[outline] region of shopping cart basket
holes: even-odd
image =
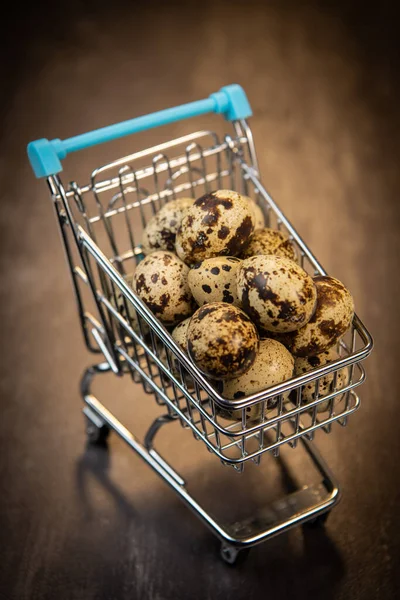
[[[338,346],[339,359],[249,397],[233,400],[225,399],[188,358],[161,323],[128,285],[126,277],[143,257],[140,241],[146,223],[158,209],[170,200],[184,196],[198,197],[214,189],[233,189],[253,198],[263,211],[267,225],[287,232],[296,248],[301,266],[313,276],[327,274],[261,183],[252,133],[246,119],[252,115],[245,93],[239,85],[231,85],[203,100],[164,110],[61,141],[42,139],[28,144],[28,155],[36,177],[47,179],[69,264],[85,343],[90,351],[103,354],[104,360],[85,371],[81,385],[88,438],[94,442],[105,439],[112,429],[155,470],[220,539],[222,557],[233,564],[241,551],[305,521],[323,520],[339,498],[338,485],[312,442],[317,429],[330,433],[334,422],[344,426],[361,403],[354,389],[364,381],[365,375],[361,363],[372,351],[372,338],[356,315],[351,327]],[[322,476],[322,484],[302,489],[281,500],[284,510],[268,510],[268,518],[248,519],[245,524],[222,525],[190,495],[184,480],[154,448],[154,439],[161,426],[176,422],[193,433],[223,464],[233,466],[239,473],[249,461],[259,464],[264,454],[278,456],[283,444],[295,448],[300,440]],[[231,132],[221,137],[212,131],[198,131],[115,160],[93,171],[88,182],[83,185],[73,182],[66,185],[61,180],[61,162],[68,154],[144,130],[207,113],[220,113],[232,124]],[[118,376],[129,376],[156,400],[161,415],[152,423],[142,443],[90,391],[93,376],[111,371]],[[319,394],[320,381],[329,374],[333,378],[332,392],[322,398]],[[300,397],[304,385],[314,386],[314,401],[304,406]],[[348,383],[344,388],[337,385],[338,372],[347,369]],[[260,417],[255,421],[247,417],[256,403]],[[241,417],[233,422],[225,419],[227,409]],[[320,402],[329,403],[328,410],[318,411]],[[277,407],[267,411],[267,405]]]

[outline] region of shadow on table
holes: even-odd
[[[109,475],[110,463],[110,452],[107,442],[95,445],[88,442],[85,451],[77,463],[76,474],[77,489],[79,494],[81,504],[85,510],[86,516],[91,517],[95,515],[96,509],[91,499],[91,495],[89,489],[89,477],[94,477],[113,501],[120,511],[127,517],[134,518],[136,514],[133,506],[126,498],[117,485],[115,485]]]
[[[150,597],[155,596],[158,587],[163,598],[192,599],[210,597],[214,599],[227,597],[234,594],[237,599],[255,597],[261,593],[278,595],[282,598],[290,597],[303,598],[313,597],[328,600],[335,598],[345,571],[343,560],[329,534],[323,527],[300,527],[276,537],[252,549],[246,561],[233,567],[227,565],[219,558],[219,541],[182,504],[179,498],[165,488],[165,494],[149,489],[144,500],[142,495],[136,507],[113,481],[109,470],[110,458],[108,446],[88,446],[77,464],[77,484],[80,499],[86,515],[92,518],[96,516],[96,502],[88,491],[88,481],[94,478],[108,495],[114,507],[113,527],[120,540],[120,551],[132,556],[132,544],[135,548],[135,573],[147,572],[151,563],[155,570]],[[227,496],[224,475],[225,470],[216,464],[213,476],[213,495],[223,502],[234,502],[238,499]],[[282,487],[289,493],[296,489],[296,483],[284,461],[280,459]],[[116,583],[117,589],[129,575],[129,566]],[[172,583],[170,591],[165,586],[165,579]],[[141,599],[146,599],[145,584]]]

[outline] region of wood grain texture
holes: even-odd
[[[354,600],[398,598],[400,553],[398,396],[399,382],[399,118],[398,43],[391,13],[375,6],[373,14],[362,3],[342,4],[283,2],[205,2],[196,6],[152,2],[141,8],[132,3],[96,4],[73,0],[57,15],[43,4],[39,14],[28,8],[17,37],[12,27],[4,33],[4,72],[9,90],[2,100],[0,289],[2,354],[0,388],[2,402],[0,471],[1,493],[0,599],[136,600],[203,599],[272,597]],[[366,364],[368,381],[361,389],[362,407],[347,429],[336,428],[331,436],[317,435],[317,442],[343,487],[344,497],[328,522],[326,531],[292,532],[254,549],[245,565],[231,570],[219,561],[215,540],[148,469],[113,436],[108,450],[86,448],[77,380],[90,359],[82,344],[68,276],[50,202],[43,182],[34,181],[25,154],[25,143],[38,137],[61,138],[168,106],[204,97],[224,84],[236,81],[245,87],[254,111],[253,127],[264,183],[329,272],[352,289],[358,313],[374,334],[376,348]],[[265,487],[261,487],[253,470],[244,480],[223,468],[184,432],[162,438],[163,450],[195,482],[196,491],[222,513],[232,514],[262,503],[292,481],[273,460],[267,463]],[[113,394],[120,415],[141,431],[156,406],[136,387],[106,381],[101,393]],[[98,163],[156,142],[154,131],[132,140],[116,142],[112,152],[104,146],[69,160],[70,171],[80,181]],[[191,130],[193,125],[182,122],[164,133],[168,138]],[[288,456],[295,468],[302,458],[293,452]],[[199,119],[198,127],[207,126],[207,119]]]

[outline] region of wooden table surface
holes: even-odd
[[[400,526],[398,508],[400,499],[399,370],[399,80],[396,71],[400,54],[394,15],[377,6],[370,12],[363,4],[278,2],[205,2],[194,5],[150,2],[140,9],[135,3],[92,3],[74,0],[63,6],[31,6],[14,27],[3,22],[3,81],[1,145],[1,353],[0,556],[0,599],[141,600],[245,598],[388,599],[399,597]],[[61,138],[179,103],[199,99],[233,81],[244,85],[255,114],[251,120],[265,184],[330,274],[344,281],[354,294],[357,311],[375,337],[375,350],[366,365],[368,379],[361,389],[362,406],[346,429],[335,427],[332,435],[317,434],[317,443],[343,487],[343,500],[329,519],[325,530],[293,531],[254,549],[245,563],[233,570],[219,561],[216,541],[165,486],[115,435],[107,448],[86,447],[77,382],[83,369],[92,360],[83,346],[65,262],[45,183],[34,180],[24,152],[27,141],[41,137]],[[163,451],[190,477],[199,493],[223,511],[250,509],[280,486],[275,463],[268,460],[265,497],[253,472],[244,479],[222,467],[185,432],[162,438]],[[100,391],[116,399],[121,416],[141,432],[148,416],[158,414],[153,402],[136,387],[111,380]],[[82,181],[95,165],[156,142],[155,132],[74,157],[69,163],[71,175]],[[172,136],[193,130],[194,124],[180,123],[167,131]],[[289,461],[300,461],[292,451]]]

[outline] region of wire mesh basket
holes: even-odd
[[[220,394],[216,385],[206,378],[172,338],[170,329],[163,326],[131,288],[130,276],[144,256],[141,245],[142,233],[149,219],[168,201],[182,197],[197,198],[215,189],[235,190],[253,199],[263,212],[267,227],[281,230],[289,236],[296,250],[299,265],[312,276],[327,274],[261,183],[252,133],[246,119],[251,114],[245,95],[239,86],[229,86],[206,100],[158,113],[67,140],[41,140],[30,144],[28,152],[37,176],[47,178],[61,230],[71,272],[85,342],[90,350],[104,354],[106,368],[118,375],[128,375],[155,399],[170,420],[177,420],[223,462],[241,471],[248,460],[258,464],[266,452],[278,456],[281,446],[288,444],[295,449],[299,439],[311,442],[318,428],[329,434],[334,423],[345,426],[350,415],[358,409],[360,402],[355,390],[364,380],[365,374],[361,363],[372,351],[372,339],[359,318],[355,315],[350,329],[337,346],[339,359],[248,397],[228,400]],[[221,137],[211,131],[199,131],[120,158],[93,171],[88,182],[82,185],[75,182],[64,185],[60,176],[60,161],[69,152],[167,122],[210,111],[221,112],[233,125],[230,133]],[[302,401],[302,391],[306,385],[314,400],[305,405]],[[116,427],[103,413],[101,424]],[[164,115],[174,109],[175,118]],[[148,118],[153,121],[140,124],[139,120]]]

